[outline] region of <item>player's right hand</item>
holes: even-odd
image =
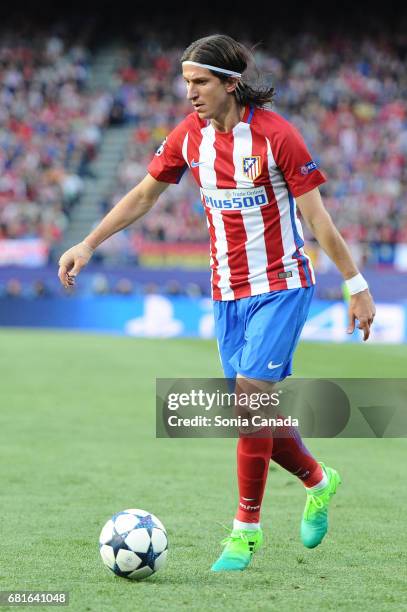
[[[81,270],[89,261],[93,254],[94,250],[84,242],[81,242],[67,250],[59,259],[59,267],[58,276],[61,283],[66,289],[75,285],[75,278]]]

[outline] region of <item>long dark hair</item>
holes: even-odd
[[[215,34],[197,40],[190,44],[184,52],[181,58],[181,62],[188,60],[242,73],[246,70],[249,64],[255,65],[253,54],[246,46],[227,35],[219,34]],[[262,107],[272,103],[275,92],[274,87],[268,87],[262,88],[248,83],[243,75],[239,80],[236,88],[234,94],[239,104],[243,106],[248,104]],[[221,80],[226,81],[229,77],[227,75],[211,70],[211,72]]]

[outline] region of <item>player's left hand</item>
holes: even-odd
[[[348,310],[349,322],[347,330],[348,335],[354,333],[356,319],[359,321],[358,328],[362,330],[364,335],[363,340],[366,341],[370,335],[370,329],[374,319],[376,312],[375,306],[371,295],[368,289],[365,290],[350,296],[349,311]]]

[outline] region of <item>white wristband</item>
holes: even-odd
[[[367,282],[361,273],[359,273],[352,278],[345,281],[350,295],[356,294],[364,290],[368,289],[368,284]]]

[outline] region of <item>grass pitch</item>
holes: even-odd
[[[251,567],[243,573],[213,574],[208,570],[220,551],[219,541],[226,533],[218,523],[230,526],[236,505],[235,440],[156,440],[155,435],[155,377],[221,377],[215,342],[187,340],[160,341],[51,332],[4,330],[0,332],[1,404],[0,419],[1,505],[0,590],[69,590],[71,610],[100,612],[242,610],[374,610],[381,611],[407,609],[405,594],[407,492],[405,485],[406,440],[309,440],[311,451],[341,472],[343,484],[331,507],[330,532],[323,544],[311,552],[301,545],[298,534],[305,493],[294,477],[272,464],[262,516],[266,545],[255,557]],[[105,521],[116,511],[129,507],[140,507],[156,514],[164,523],[169,533],[170,551],[166,568],[144,582],[134,583],[116,577],[103,568],[98,551],[98,535]],[[407,346],[302,344],[297,351],[295,371],[298,376],[330,376],[405,377]]]

